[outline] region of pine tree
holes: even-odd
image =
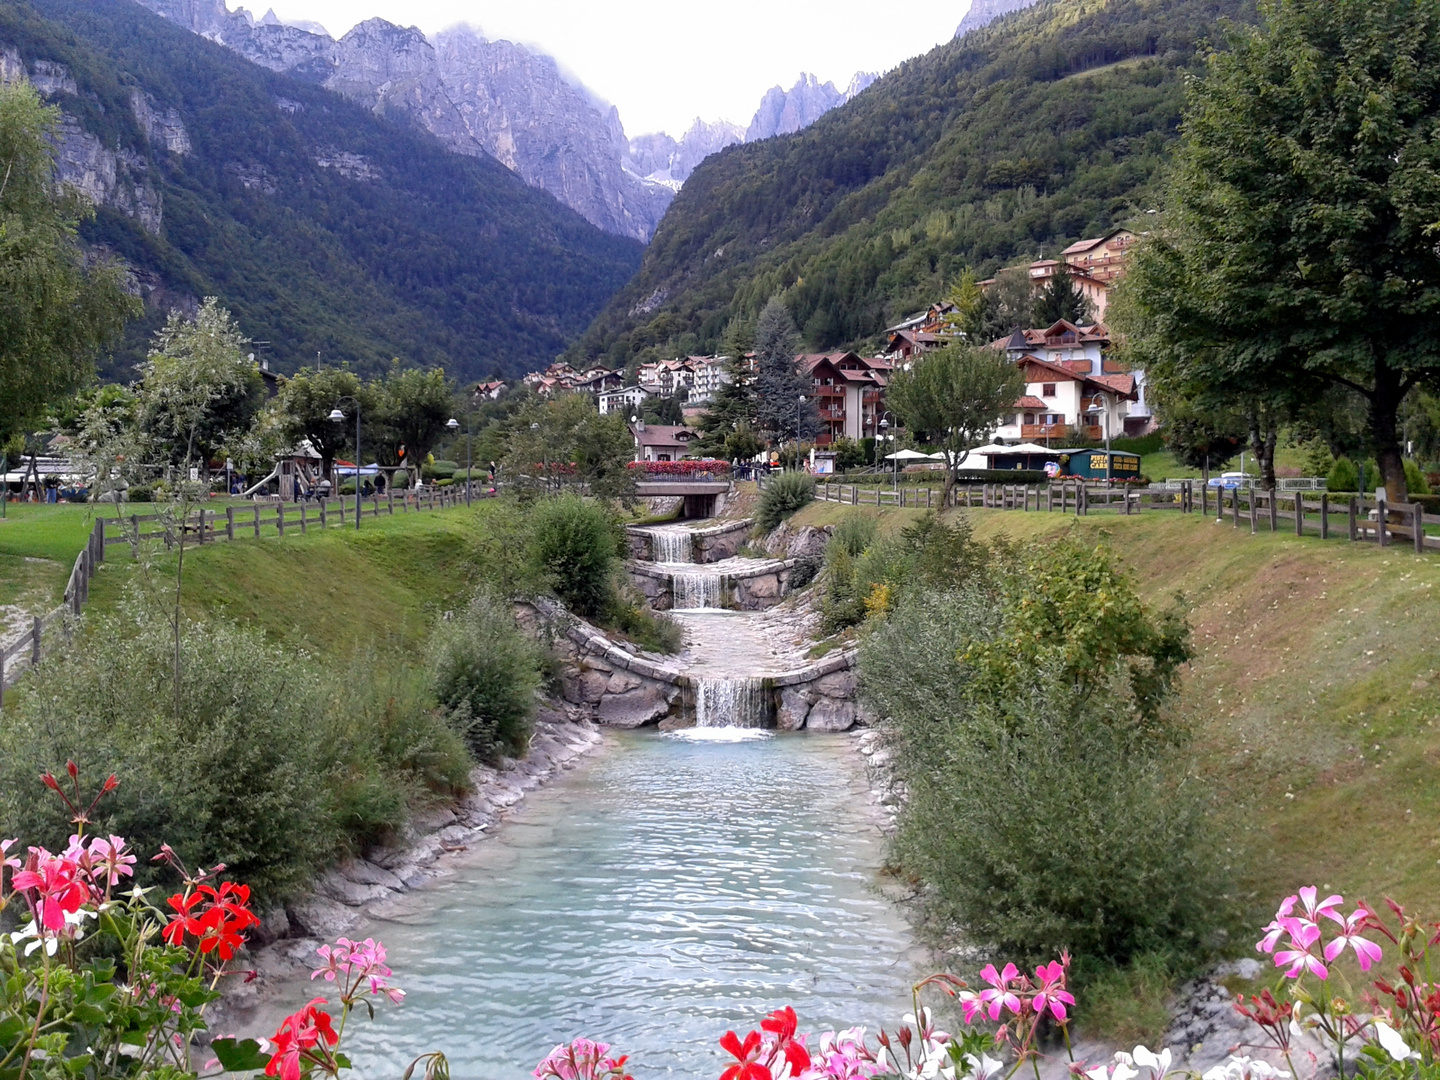
[[[789,312],[778,297],[771,297],[759,316],[755,332],[757,419],[760,428],[772,434],[775,440],[781,443],[793,435],[801,440],[815,436],[821,428],[812,380],[801,371],[796,361],[800,338]]]
[[[1085,324],[1091,321],[1092,306],[1076,284],[1066,264],[1062,260],[1056,267],[1045,288],[1035,297],[1033,307],[1033,319],[1036,327],[1046,327],[1062,319],[1077,325]]]

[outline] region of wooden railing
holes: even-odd
[[[1440,535],[1428,535],[1426,527],[1440,528],[1440,515],[1426,514],[1420,503],[1389,504],[1366,497],[1349,495],[1336,497],[1327,492],[1214,489],[1186,480],[1179,487],[1160,490],[1065,481],[1041,485],[956,485],[948,506],[1044,512],[1060,511],[1086,517],[1093,509],[1127,515],[1164,510],[1229,519],[1235,529],[1247,522],[1251,533],[1280,531],[1282,521],[1297,536],[1313,535],[1322,539],[1343,538],[1353,542],[1372,542],[1384,546],[1407,545],[1417,553],[1440,549]],[[894,488],[825,483],[817,488],[817,499],[851,504],[941,509],[943,490],[902,484]]]
[[[248,506],[211,509],[202,506],[179,522],[166,522],[157,514],[97,519],[71,570],[61,605],[45,615],[36,617],[19,639],[0,647],[0,708],[5,689],[23,669],[37,665],[59,632],[68,638],[73,618],[79,617],[88,598],[90,581],[109,550],[123,543],[137,556],[139,542],[162,540],[173,547],[177,527],[197,544],[300,533],[310,529],[355,524],[356,514],[354,495],[295,504],[280,502],[256,502]],[[366,517],[450,508],[466,502],[463,488],[430,488],[419,493],[405,492],[362,497],[361,514]]]

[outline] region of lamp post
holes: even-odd
[[[356,449],[355,476],[356,492],[355,527],[359,531],[362,508],[361,465],[361,408],[358,398],[347,396],[339,400],[353,402],[355,409],[355,429]],[[344,422],[345,416],[341,409],[337,405],[329,414],[328,419],[333,422]]]
[[[796,466],[797,472],[800,468],[801,454],[801,446],[803,426],[803,413],[806,397],[804,394],[798,395],[797,414]]]
[[[470,415],[467,409],[466,433],[467,437],[466,485],[465,491],[467,508],[471,505],[471,472],[473,467],[472,462],[470,422]],[[459,427],[458,421],[452,417],[447,421],[446,428],[453,432],[457,431]]]
[[[889,433],[891,426],[889,418],[893,418],[893,413],[889,410],[885,410],[879,423],[880,437],[877,441],[877,468],[879,443],[889,438],[892,444],[892,456],[895,452],[894,447],[895,436]],[[892,487],[898,490],[898,458],[892,457],[892,470],[893,474]]]
[[[1106,453],[1106,476],[1107,486],[1111,486],[1113,482],[1113,462],[1110,449],[1111,445],[1108,420],[1108,409],[1098,404],[1094,404],[1086,411],[1086,415],[1098,415],[1102,420]]]

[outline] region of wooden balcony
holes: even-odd
[[[1064,424],[1021,424],[1021,437],[1023,441],[1042,441],[1049,440],[1050,445],[1063,445],[1065,441],[1077,438],[1092,440],[1103,440],[1103,429],[1098,425],[1086,425],[1072,426]]]

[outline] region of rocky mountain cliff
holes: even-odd
[[[705,157],[730,145],[799,130],[869,86],[877,76],[858,73],[844,91],[806,74],[788,91],[777,85],[767,93],[746,132],[733,123],[697,121],[679,140],[660,132],[627,139],[616,109],[565,78],[553,59],[506,41],[490,41],[469,26],[455,26],[428,39],[416,28],[402,28],[379,18],[362,22],[336,41],[318,23],[282,24],[271,10],[258,20],[244,9],[227,10],[223,0],[135,0],[156,13],[232,49],[261,66],[333,89],[381,115],[428,131],[457,153],[490,155],[608,232],[648,241],[678,188]]]
[[[737,125],[723,121],[708,123],[697,117],[690,128],[678,141],[663,132],[643,135],[628,141],[627,164],[635,173],[678,189],[705,157],[744,140],[745,131]]]
[[[363,21],[337,40],[320,31],[281,24],[270,15],[257,21],[246,10],[227,11],[222,0],[137,0],[141,4],[191,30],[223,44],[263,67],[310,81],[340,93],[382,115],[431,133],[450,149],[473,156],[488,153],[534,186],[545,190],[605,231],[647,241],[674,193],[668,185],[648,181],[624,167],[628,145],[616,111],[565,80],[553,60],[504,41],[489,41],[468,27],[451,28],[430,41],[416,28],[403,28],[379,18]]]
[[[219,296],[248,332],[271,343],[269,357],[280,372],[322,358],[373,373],[391,362],[439,364],[459,378],[520,371],[549,361],[575,337],[639,263],[640,243],[601,231],[476,148],[469,156],[451,153],[433,138],[377,117],[375,111],[424,110],[437,102],[423,56],[401,39],[371,50],[365,42],[389,37],[388,25],[356,27],[347,44],[285,26],[260,41],[310,57],[324,76],[301,80],[251,63],[125,0],[11,0],[0,5],[0,80],[28,79],[62,113],[56,139],[57,179],[84,194],[98,211],[80,230],[89,248],[121,258],[146,309],[106,367],[108,377],[129,378],[153,331],[173,309],[192,310],[207,295]],[[314,84],[339,76],[373,89],[364,105]],[[212,19],[216,11],[186,0],[175,21]]]
[[[958,26],[954,37],[961,37],[970,31],[984,26],[1004,15],[1027,8],[1035,4],[1038,0],[972,0],[970,8]]]
[[[752,142],[782,134],[790,134],[807,127],[827,112],[850,100],[876,81],[877,75],[863,72],[855,74],[845,91],[838,90],[832,82],[820,83],[818,77],[804,72],[788,92],[778,85],[770,89],[764,96],[745,134],[745,142]]]

